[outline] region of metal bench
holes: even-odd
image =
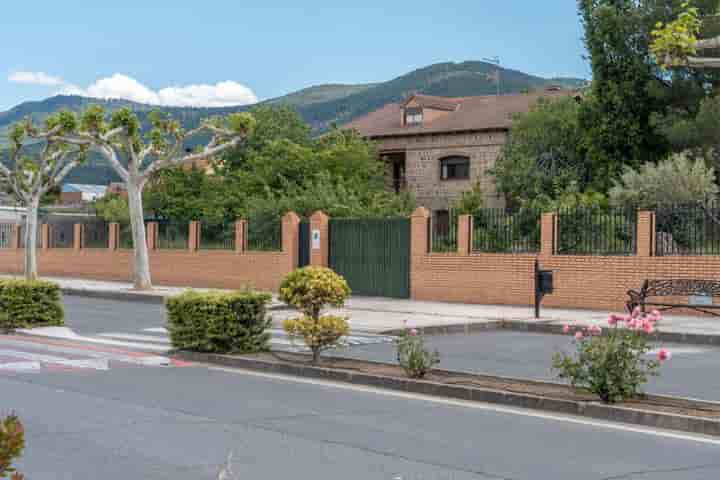
[[[720,309],[720,305],[714,304],[713,297],[720,297],[720,281],[708,280],[678,279],[649,279],[644,281],[642,287],[639,291],[633,290],[628,291],[629,300],[627,306],[630,312],[639,306],[644,313],[647,307],[652,307],[660,311],[664,311],[676,308],[685,308],[712,315],[720,316],[715,310]],[[688,303],[675,303],[670,300],[663,301],[663,297],[680,297],[688,297]]]

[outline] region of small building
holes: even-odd
[[[447,217],[449,206],[465,191],[471,190],[475,184],[479,183],[485,198],[485,205],[489,207],[503,207],[505,201],[497,192],[493,178],[486,172],[495,164],[507,139],[514,115],[529,111],[541,97],[558,98],[576,95],[573,91],[554,86],[538,92],[497,96],[443,97],[415,94],[400,103],[391,103],[350,123],[345,127],[357,130],[363,136],[376,142],[381,156],[387,162],[389,183],[395,191],[408,190],[414,194],[419,204],[428,208],[439,218]]]
[[[61,189],[60,203],[64,205],[74,205],[91,202],[104,197],[107,191],[107,186],[101,185],[77,184],[64,184]]]

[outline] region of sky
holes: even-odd
[[[359,83],[385,81],[433,63],[471,61],[499,55],[503,66],[542,76],[572,76],[589,78],[590,72],[585,60],[575,0],[442,0],[365,0],[359,3],[324,0],[193,0],[124,0],[119,2],[67,0],[8,1],[0,18],[0,111],[27,100],[39,100],[58,93],[70,93],[103,98],[126,98],[152,104],[206,106],[239,105],[275,97],[310,86],[326,83]]]

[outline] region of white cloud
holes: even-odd
[[[8,81],[13,83],[30,84],[34,85],[53,86],[64,85],[65,83],[61,78],[49,75],[44,72],[15,71],[8,76]]]
[[[23,83],[32,83],[53,86],[61,86],[59,93],[105,99],[123,99],[146,104],[164,106],[217,107],[243,105],[256,103],[258,99],[252,90],[245,86],[233,81],[223,81],[213,85],[203,85],[171,86],[155,91],[131,77],[117,73],[109,77],[99,79],[85,89],[58,78],[39,72],[16,72],[9,77],[9,81],[18,82],[23,79]]]

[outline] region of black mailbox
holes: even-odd
[[[548,270],[540,270],[538,273],[538,285],[540,293],[545,295],[548,294],[552,294],[554,289],[553,272]]]
[[[534,304],[535,314],[535,318],[540,318],[540,305],[542,300],[545,295],[552,294],[554,290],[554,278],[553,271],[547,270],[541,270],[537,259],[536,258],[534,267],[535,281],[535,300]]]

